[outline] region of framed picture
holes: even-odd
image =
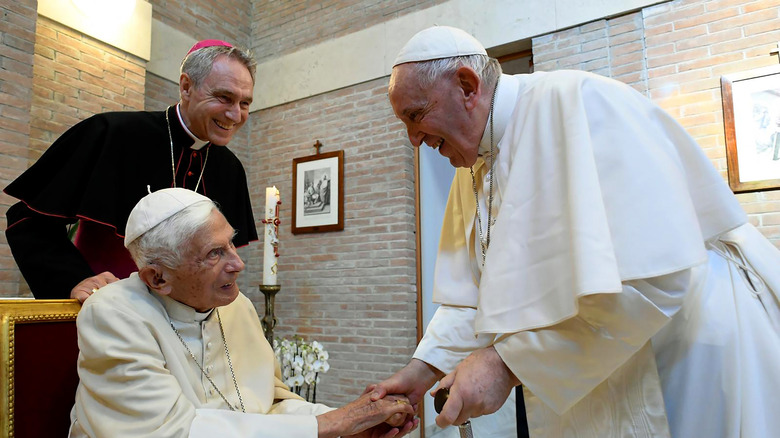
[[[721,81],[729,185],[734,192],[750,192],[777,189],[780,185],[780,65],[722,76]]]
[[[324,153],[293,159],[293,185],[294,201],[292,207],[292,233],[295,234],[344,230],[343,211],[344,197],[343,184],[343,163],[344,151],[340,151]]]

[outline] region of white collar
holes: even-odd
[[[201,140],[194,135],[188,128],[183,120],[180,109],[180,104],[176,104],[176,112],[181,125],[190,138],[194,140],[194,144],[190,147],[195,150],[199,150],[209,143],[208,141]]]
[[[515,105],[518,88],[518,83],[511,75],[502,74],[496,92],[495,101],[493,107],[493,129],[494,145],[497,146],[500,142],[509,123],[510,117]],[[490,154],[490,116],[486,122],[485,128],[478,150],[479,155],[484,157]]]
[[[199,323],[205,320],[213,313],[213,309],[206,312],[199,312],[187,305],[173,299],[168,296],[160,295],[150,291],[149,293],[156,297],[162,304],[171,320],[187,323]]]

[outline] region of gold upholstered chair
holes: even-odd
[[[0,424],[0,437],[35,438],[39,437],[54,438],[67,436],[70,423],[69,415],[75,399],[75,392],[79,381],[77,373],[78,346],[75,321],[81,305],[75,300],[12,300],[0,300]]]

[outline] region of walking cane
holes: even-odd
[[[435,394],[434,401],[434,406],[437,413],[440,413],[449,396],[449,392],[448,388],[439,388]],[[470,422],[468,420],[462,424],[458,426],[460,438],[473,438],[473,434]]]

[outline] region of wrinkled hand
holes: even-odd
[[[417,359],[412,359],[409,364],[381,383],[374,385],[369,385],[364,393],[371,393],[372,400],[378,400],[384,397],[388,394],[404,394],[415,407],[415,408],[422,399],[426,391],[434,385],[444,374],[440,371],[424,362]]]
[[[396,416],[402,416],[404,422],[399,425],[394,426],[388,423],[381,423],[355,435],[344,436],[343,438],[399,438],[406,435],[418,427],[420,419],[404,414],[394,414],[392,418]]]
[[[519,380],[515,377],[492,346],[473,352],[457,366],[454,371],[443,378],[431,395],[440,387],[449,388],[449,397],[441,412],[436,418],[437,425],[442,428],[455,424],[460,425],[472,418],[493,413],[503,405],[514,387],[520,384]]]
[[[371,400],[370,394],[363,394],[359,398],[336,410],[317,416],[319,438],[343,437],[350,436],[358,438],[389,438],[403,436],[417,426],[419,420],[406,422],[396,426],[384,423],[398,413],[405,418],[410,415],[414,416],[414,409],[405,397],[401,396],[391,395],[379,400]]]
[[[70,298],[77,299],[82,303],[98,289],[110,283],[120,280],[110,272],[106,271],[104,272],[84,280],[77,284],[72,290],[70,294]]]

